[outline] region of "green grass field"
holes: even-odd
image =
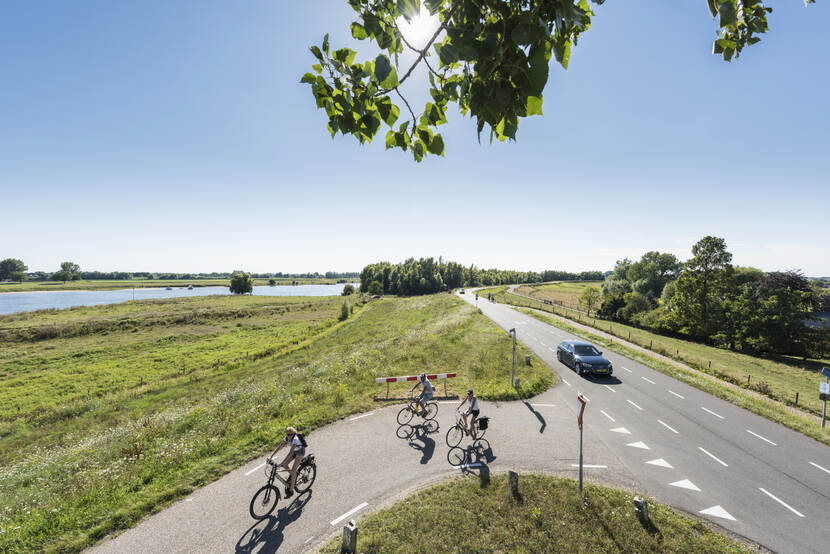
[[[536,394],[552,384],[552,371],[539,361],[517,368],[524,388],[519,392],[508,385],[512,345],[508,336],[474,308],[448,294],[401,299],[386,299],[358,305],[347,321],[337,322],[343,298],[207,297],[140,302],[0,318],[0,326],[7,328],[0,341],[0,551],[78,551],[113,531],[134,525],[141,518],[271,448],[288,423],[307,431],[347,415],[377,407],[374,397],[386,391],[373,380],[376,376],[416,374],[422,371],[458,372],[460,377],[447,383],[451,394],[473,386],[482,398],[503,399]]]
[[[69,290],[108,290],[138,288],[162,288],[166,287],[185,288],[189,285],[196,287],[219,286],[229,286],[230,279],[161,280],[143,279],[133,279],[131,280],[81,280],[64,282],[60,281],[25,281],[21,283],[0,283],[0,293],[7,292],[27,292]],[[276,285],[290,285],[294,282],[301,284],[335,284],[338,279],[282,278],[275,278]],[[254,286],[264,286],[269,284],[269,279],[253,279]],[[347,281],[359,281],[356,278]]]
[[[601,289],[603,281],[559,281],[561,282],[548,283],[534,286],[524,285],[517,288],[518,293],[542,300],[548,300],[575,309],[579,308],[578,298],[585,288],[592,286]]]
[[[584,497],[580,497],[575,480],[536,475],[520,475],[519,484],[520,501],[515,500],[508,489],[506,475],[497,475],[486,481],[473,477],[457,478],[422,491],[387,508],[361,519],[359,525],[357,551],[369,553],[470,552],[522,553],[539,552],[668,552],[677,553],[750,552],[749,548],[709,529],[705,524],[657,503],[648,502],[652,526],[641,525],[634,511],[632,494],[591,484],[584,486]],[[338,535],[321,549],[321,553],[332,554],[340,552],[341,539]]]

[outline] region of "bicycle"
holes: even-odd
[[[468,433],[465,427],[462,414],[460,410],[456,408],[455,412],[456,422],[448,431],[446,435],[446,443],[451,448],[458,446],[463,438]],[[476,420],[476,434],[473,440],[478,440],[484,436],[488,427],[489,418],[485,417],[481,417]]]
[[[255,519],[265,519],[275,508],[281,496],[278,487],[274,485],[274,481],[278,480],[288,487],[290,482],[290,472],[270,459],[266,461],[265,473],[267,477],[267,483],[254,494],[250,504],[250,514]],[[298,467],[294,490],[301,494],[307,491],[311,486],[316,478],[316,458],[312,454],[305,457]],[[278,471],[284,471],[289,474],[284,478]]]
[[[397,420],[400,425],[405,425],[409,423],[415,414],[417,414],[427,420],[432,420],[437,416],[438,410],[438,404],[434,401],[428,401],[425,405],[426,414],[421,414],[417,409],[416,399],[410,392],[408,404],[397,413]]]

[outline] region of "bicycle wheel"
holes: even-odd
[[[316,464],[302,462],[297,473],[295,483],[295,489],[300,493],[302,493],[309,489],[313,483],[316,477]]]
[[[447,445],[451,448],[458,446],[463,438],[464,434],[464,429],[457,425],[455,425],[449,429],[446,435],[446,441]]]
[[[401,425],[406,425],[412,420],[413,416],[413,412],[408,405],[400,410],[397,415],[397,422]]]
[[[434,419],[437,415],[438,411],[438,406],[436,402],[431,402],[426,405],[426,411],[427,413],[425,419],[430,420]]]
[[[265,519],[274,509],[279,501],[280,495],[279,490],[273,485],[265,485],[256,492],[250,503],[250,513],[253,518],[258,519]]]

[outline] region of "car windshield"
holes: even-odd
[[[575,354],[580,355],[593,356],[597,356],[601,355],[599,351],[592,345],[574,345]]]

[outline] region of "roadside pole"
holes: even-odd
[[[515,371],[516,349],[516,329],[512,327],[509,331],[510,334],[512,334],[513,342],[513,356],[512,361],[511,382],[511,386],[515,386]]]
[[[822,428],[825,428],[826,415],[827,407],[827,399],[830,394],[830,371],[825,366],[822,370],[822,374],[823,374],[825,378],[825,382],[820,384],[820,397],[823,401],[822,423],[821,424]]]
[[[584,411],[586,405],[586,401],[581,393],[579,393],[577,399],[579,403],[578,414],[579,442],[579,494],[582,495],[583,481],[583,428],[582,420]]]

